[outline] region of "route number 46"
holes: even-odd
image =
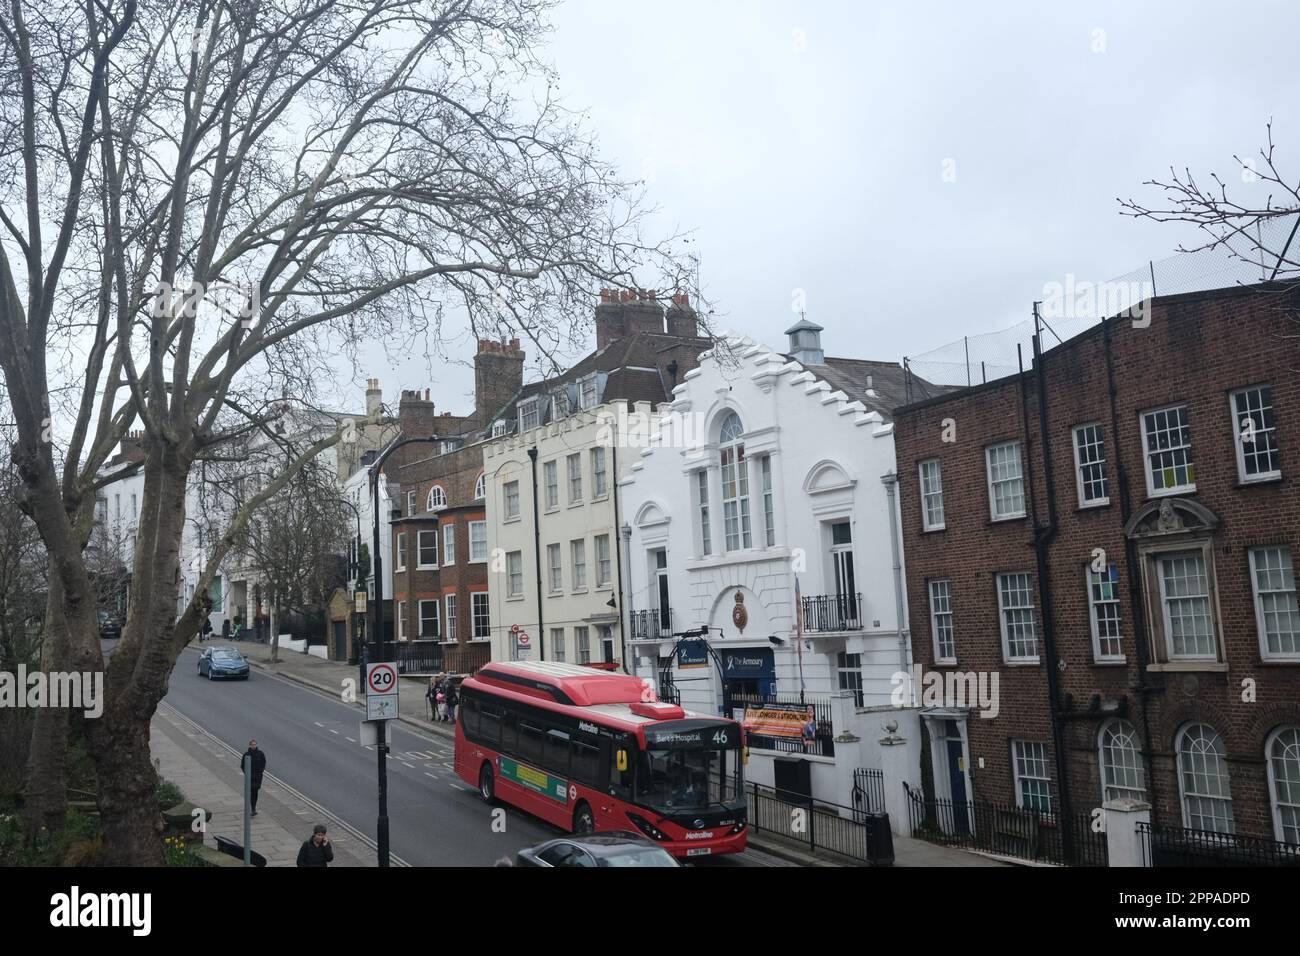
[[[716,731],[713,736],[713,743],[726,745],[728,739],[726,731]]]

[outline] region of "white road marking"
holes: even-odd
[[[349,737],[345,737],[345,739],[349,741],[354,743],[357,742],[354,738]]]
[[[449,786],[462,791],[466,791],[468,789],[456,783],[449,783]]]
[[[438,779],[438,775],[425,771],[425,775],[435,779]]]
[[[407,767],[407,768],[414,769],[413,765],[404,761],[400,761],[403,765]]]
[[[320,722],[314,722],[315,726],[319,727],[323,727],[324,725]]]
[[[338,733],[340,732],[334,729],[330,729],[331,733],[336,735],[340,734]]]

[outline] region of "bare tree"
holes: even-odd
[[[462,317],[476,335],[515,334],[541,345],[587,311],[597,285],[633,286],[650,269],[664,290],[690,287],[668,244],[644,241],[639,195],[596,156],[594,145],[552,95],[554,76],[533,52],[546,31],[550,0],[182,0],[145,6],[133,0],[11,0],[0,14],[0,359],[19,435],[13,456],[51,565],[50,595],[62,624],[47,631],[48,660],[81,670],[106,669],[104,714],[87,726],[110,864],[159,864],[162,852],[147,731],[178,655],[200,622],[201,594],[250,516],[338,434],[318,440],[242,506],[225,535],[211,545],[193,602],[176,614],[187,483],[194,465],[266,424],[271,397],[315,395],[333,357],[366,339],[400,343]],[[141,520],[132,569],[134,597],[118,648],[106,666],[99,648],[93,587],[82,550],[92,530],[95,490],[115,477],[101,470],[118,441],[133,427],[143,431]],[[242,424],[219,425],[234,410]]]

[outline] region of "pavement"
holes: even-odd
[[[358,705],[364,698],[364,690],[359,685],[359,666],[316,657],[302,652],[281,649],[278,662],[272,663],[270,645],[250,642],[227,642],[233,644],[255,668],[283,679],[335,696],[340,700]],[[1016,865],[1007,861],[959,849],[894,835],[895,867],[975,867]],[[401,677],[398,721],[425,734],[454,741],[454,724],[429,720],[424,695],[427,688],[427,678]],[[853,865],[825,855],[816,855],[779,838],[751,834],[749,845],[780,860],[800,866],[834,866]],[[198,642],[191,642],[191,647],[199,648]]]

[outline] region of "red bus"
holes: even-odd
[[[504,801],[571,832],[631,830],[645,834],[677,857],[696,857],[741,852],[747,844],[747,817],[743,773],[746,753],[741,726],[734,720],[691,713],[676,705],[658,701],[641,678],[554,662],[496,662],[487,664],[461,685],[455,744],[455,769],[462,780],[478,788],[485,801]]]

